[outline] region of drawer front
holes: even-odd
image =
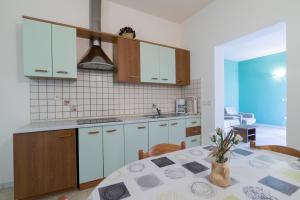
[[[186,120],[186,127],[192,127],[201,126],[201,121],[200,117],[192,117],[187,119]]]
[[[201,137],[200,135],[196,135],[196,136],[187,137],[186,140],[186,144],[187,148],[189,148],[199,146],[201,145]]]
[[[186,134],[185,133],[186,128],[185,127],[185,119],[180,119],[178,120],[170,120],[169,123],[169,143],[172,144],[179,144],[183,141],[185,141]]]
[[[164,143],[168,143],[168,138],[169,128],[168,126],[169,122],[167,121],[160,121],[156,122],[149,122],[149,149],[155,145],[157,144]]]
[[[186,137],[195,136],[196,135],[200,135],[201,133],[201,127],[199,126],[194,127],[186,128]]]
[[[124,126],[125,144],[125,164],[127,164],[135,161],[138,160],[138,152],[141,148],[142,149],[146,152],[148,151],[148,123],[140,123],[136,124],[127,124]]]
[[[103,177],[103,161],[102,138],[102,128],[98,127],[94,127],[96,128],[82,128],[78,129],[78,141],[79,163],[79,184],[83,183],[88,182],[99,179]]]
[[[123,125],[118,125],[114,126],[107,126],[103,127],[103,137],[104,165],[104,176],[106,177],[114,171],[120,168],[124,165],[124,138]]]

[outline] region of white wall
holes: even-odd
[[[222,66],[215,68],[214,55],[215,51],[215,47],[237,38],[283,21],[287,22],[287,68],[288,88],[287,95],[288,99],[287,110],[288,121],[287,126],[287,145],[300,148],[300,137],[298,125],[298,116],[300,112],[300,97],[299,92],[300,78],[299,80],[300,68],[299,52],[300,44],[300,34],[299,19],[300,1],[296,0],[275,0],[250,0],[246,1],[236,0],[214,0],[210,5],[187,20],[183,25],[183,46],[191,50],[191,72],[192,78],[202,78],[203,98],[202,112],[204,133],[211,131],[217,126],[221,127],[223,119],[223,107],[222,90],[224,82],[221,77],[223,72]],[[209,137],[204,137],[206,143]],[[211,107],[208,102],[212,102]],[[213,76],[216,75],[216,80]]]
[[[0,52],[1,58],[0,67],[1,71],[0,76],[0,158],[0,187],[4,183],[12,183],[13,177],[12,132],[18,127],[22,126],[30,121],[29,110],[29,79],[23,76],[21,43],[22,15],[26,15],[84,27],[89,27],[89,7],[88,0],[49,0],[45,1],[35,0],[0,0]],[[140,12],[105,1],[103,3],[103,16],[102,21],[103,31],[108,32],[117,33],[119,29],[126,25],[132,25],[136,30],[138,38],[176,46],[180,46],[181,38],[181,29],[180,25]],[[79,40],[79,50],[78,57],[82,55],[87,47],[86,41]],[[107,51],[111,54],[111,45],[105,45]]]

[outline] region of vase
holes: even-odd
[[[230,174],[230,170],[228,164],[228,162],[222,163],[217,163],[216,161],[212,161],[212,166],[211,173],[209,177],[210,181],[214,184],[221,187],[226,187],[230,186],[231,182]]]

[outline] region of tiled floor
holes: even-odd
[[[77,190],[64,193],[44,198],[39,198],[39,200],[57,200],[60,196],[64,195],[68,197],[69,200],[86,200],[94,188],[90,188],[92,189],[89,189],[81,191]],[[0,200],[13,200],[13,188],[6,188],[8,189],[4,189],[0,190]]]
[[[261,125],[257,125],[256,130],[256,141],[257,145],[271,145],[271,144],[275,145],[279,145],[286,146],[286,129],[284,128],[265,126]]]

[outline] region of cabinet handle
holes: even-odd
[[[140,129],[145,129],[147,127],[143,126],[140,126],[136,128]]]
[[[152,77],[154,78],[150,78],[153,80],[158,80],[158,78]]]
[[[117,131],[116,129],[110,129],[112,130],[108,130],[105,132],[110,133]]]
[[[87,133],[91,135],[94,134],[99,134],[101,132],[97,131],[91,131]]]
[[[71,135],[73,134],[63,134],[61,135],[59,134],[55,135],[59,138],[65,138],[73,136]]]
[[[196,142],[197,140],[198,139],[195,139],[191,140],[191,142]]]
[[[178,123],[171,123],[172,126],[178,125]]]
[[[128,77],[130,78],[138,78],[138,76],[131,75],[131,76]]]
[[[48,72],[48,70],[42,69],[35,69],[35,72],[39,72],[46,73]]]
[[[194,121],[190,123],[195,124],[198,123],[196,122],[198,121]]]
[[[68,72],[66,71],[56,71],[56,73],[61,74],[68,74]]]
[[[162,124],[159,126],[163,127],[167,126],[167,124]]]
[[[199,131],[195,130],[193,130],[192,133],[199,133]]]
[[[166,78],[164,78],[161,80],[168,81],[168,79]]]

